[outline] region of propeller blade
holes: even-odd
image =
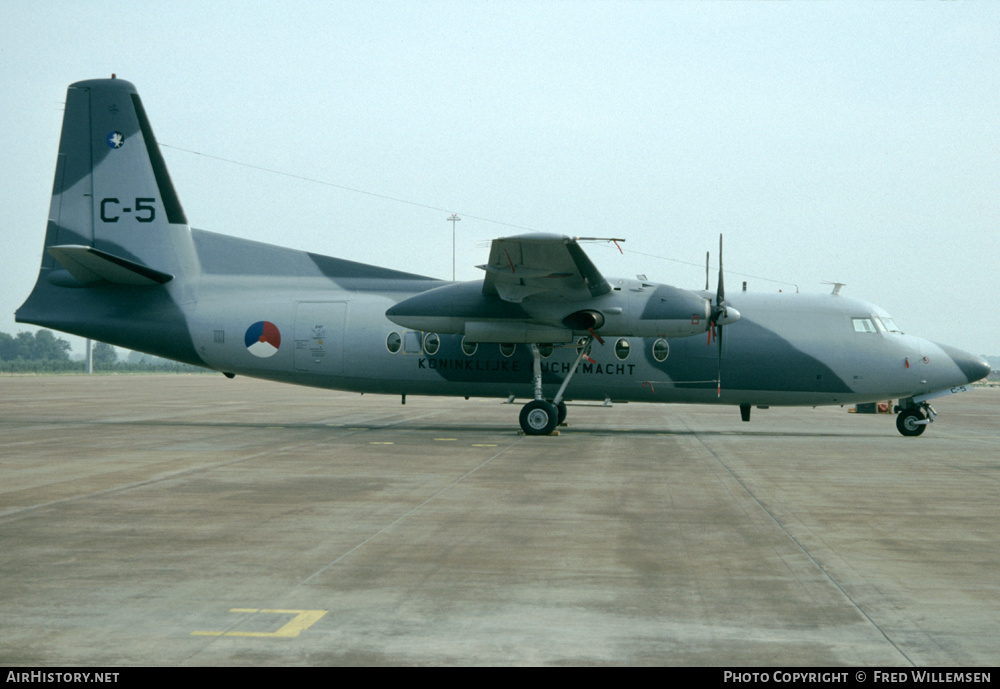
[[[717,391],[717,397],[721,397],[721,380],[723,344],[723,328],[721,319],[725,317],[727,312],[725,305],[724,288],[723,257],[723,236],[720,232],[719,249],[719,265],[718,284],[715,309],[713,311],[713,326],[717,328],[718,354]]]
[[[721,379],[722,365],[723,337],[723,328],[721,324],[717,325],[718,331],[718,359],[717,382],[717,397],[721,397]]]
[[[722,249],[723,245],[723,237],[720,233],[719,268],[719,272],[717,294],[716,305],[717,303],[717,308],[722,308],[724,304],[724,289],[723,266],[723,253]]]

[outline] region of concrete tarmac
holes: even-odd
[[[0,666],[550,664],[993,666],[1000,663],[1000,390],[979,389],[936,401],[940,417],[921,438],[901,438],[890,415],[857,415],[840,408],[754,410],[752,423],[741,423],[737,408],[636,404],[569,408],[569,426],[553,437],[519,436],[516,406],[481,400],[365,396],[208,375],[0,377]]]

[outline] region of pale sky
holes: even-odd
[[[2,224],[0,331],[34,330],[12,320],[37,277],[67,85],[75,81],[116,75],[137,85],[188,219],[194,227],[448,279],[452,264],[450,212],[458,212],[457,278],[479,280],[491,238],[534,230],[578,236],[624,236],[626,254],[601,244],[586,249],[605,276],[634,276],[694,289],[703,289],[705,251],[717,262],[718,234],[724,233],[728,292],[748,279],[752,291],[829,291],[823,280],[847,283],[842,293],[879,304],[909,333],[979,354],[1000,355],[1000,3],[990,2],[452,2],[69,2],[5,0],[0,5]]]

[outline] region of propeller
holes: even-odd
[[[711,311],[710,320],[709,344],[713,338],[717,339],[718,345],[718,359],[717,396],[721,397],[721,382],[723,334],[723,326],[736,322],[740,317],[739,311],[732,307],[726,305],[725,298],[723,267],[723,237],[720,233],[719,252],[719,270],[718,283],[715,301]]]

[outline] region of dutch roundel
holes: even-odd
[[[249,327],[245,335],[245,345],[250,353],[261,358],[271,357],[277,352],[280,346],[281,337],[277,326],[268,321],[258,321]]]

